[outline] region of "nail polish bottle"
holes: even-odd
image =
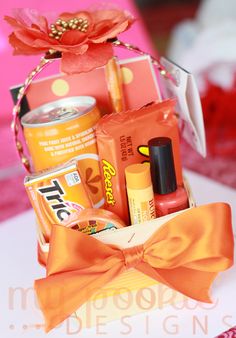
[[[169,214],[185,209],[189,207],[188,198],[186,191],[183,186],[177,186],[176,179],[173,155],[171,139],[166,137],[159,137],[151,139],[148,143],[150,159],[150,165],[152,182],[153,186],[155,207],[157,217],[163,216]]]

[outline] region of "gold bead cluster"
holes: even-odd
[[[63,34],[65,32],[69,30],[78,30],[85,33],[87,32],[89,25],[88,21],[87,19],[79,18],[74,18],[67,21],[63,20],[59,18],[56,22],[56,23],[51,25],[51,29],[49,35],[51,37],[57,40],[59,40]]]

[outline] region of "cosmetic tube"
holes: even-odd
[[[135,224],[140,223],[156,218],[154,203],[154,197],[153,190],[151,182],[150,167],[149,163],[144,163],[142,164],[134,164],[126,167],[125,172],[127,188],[128,201],[130,214],[131,224]]]

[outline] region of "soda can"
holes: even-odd
[[[70,159],[76,157],[80,156],[80,166],[81,174],[87,185],[93,202],[95,207],[100,207],[104,204],[102,189],[98,155],[95,132],[95,127],[101,115],[96,105],[96,99],[89,96],[78,96],[76,97],[69,97],[45,104],[29,112],[22,117],[21,122],[23,129],[24,135],[31,158],[34,169],[36,171],[47,169],[66,162]]]

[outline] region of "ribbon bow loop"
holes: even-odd
[[[69,316],[91,297],[94,293],[127,269],[134,268],[154,279],[194,299],[205,302],[211,302],[208,293],[212,283],[218,272],[225,270],[233,264],[233,257],[234,247],[230,206],[224,203],[211,204],[189,209],[168,221],[157,229],[145,243],[129,248],[120,248],[116,246],[103,243],[97,239],[74,230],[61,226],[55,226],[51,240],[47,268],[47,277],[36,281],[35,286],[40,306],[44,314],[46,322],[46,332],[60,323]],[[58,296],[63,288],[63,300]],[[52,290],[52,297],[49,297],[48,290]],[[149,225],[143,225],[143,231]]]

